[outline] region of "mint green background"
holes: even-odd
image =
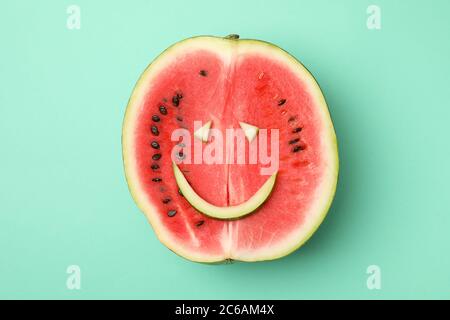
[[[210,1],[86,1],[2,1],[0,25],[0,138],[0,298],[450,298],[450,150],[449,136],[450,33],[450,1],[323,1],[228,1],[214,4]],[[184,38],[201,34],[225,35],[231,33],[274,42],[298,57],[315,75],[327,97],[339,139],[341,167],[338,191],[329,216],[316,234],[301,250],[281,260],[254,264],[202,265],[183,260],[162,246],[130,197],[123,174],[120,143],[122,119],[127,101],[137,78],[149,62],[170,44]],[[81,5],[83,26],[78,32],[66,29],[66,7],[73,3]],[[82,291],[68,291],[65,286],[67,265],[76,264],[82,268]],[[374,2],[382,8],[382,30],[375,31],[366,29],[366,7]],[[382,290],[373,292],[366,288],[366,267],[372,264],[380,265],[382,272]]]

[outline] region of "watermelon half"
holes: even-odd
[[[224,38],[207,36],[195,37],[176,43],[154,60],[141,76],[130,98],[123,125],[123,156],[126,176],[132,196],[151,224],[161,242],[180,256],[199,262],[217,262],[226,260],[257,261],[280,258],[299,248],[314,232],[323,220],[331,204],[336,188],[338,173],[338,156],[335,132],[322,92],[313,77],[301,63],[279,47],[262,41],[241,39],[233,35]],[[204,151],[219,138],[208,136],[209,130],[214,129],[225,137],[227,129],[246,128],[245,152],[236,144],[223,143],[223,162],[201,163],[185,162],[185,155],[195,148],[173,139],[173,132],[182,129],[190,134],[191,141],[200,140]],[[278,150],[275,177],[262,173],[261,169],[269,167],[267,162],[243,163],[236,160],[239,155],[249,157],[250,146],[263,144],[258,138],[264,128],[269,132],[278,132],[278,140],[269,135],[266,142],[268,155]],[[270,177],[274,182],[270,189],[262,190]],[[196,121],[203,125],[203,131],[194,125]],[[192,191],[184,197],[180,189]],[[215,214],[214,208],[220,208],[221,215]],[[242,216],[239,211],[246,206],[247,210]],[[178,151],[179,162],[173,160]],[[232,207],[234,215],[227,216]]]

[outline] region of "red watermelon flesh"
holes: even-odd
[[[124,121],[123,148],[125,170],[131,193],[155,230],[160,240],[176,253],[193,261],[212,262],[233,259],[247,261],[270,260],[289,254],[306,241],[321,223],[331,203],[336,186],[338,167],[337,149],[334,131],[327,107],[317,83],[306,69],[287,53],[275,46],[261,41],[206,37],[198,37],[182,41],[168,49],[153,62],[142,75],[131,97]],[[266,202],[252,214],[232,221],[211,218],[197,211],[179,192],[172,168],[171,152],[178,142],[170,140],[174,129],[183,128],[194,134],[194,121],[212,122],[211,128],[220,130],[226,138],[226,129],[240,128],[239,122],[244,122],[262,129],[279,129],[279,168],[275,186]],[[236,164],[237,144],[231,150],[228,144],[224,145],[224,164],[178,164],[191,187],[204,199],[217,206],[237,205],[246,201],[262,186],[269,176],[261,174],[262,164]],[[247,161],[249,143],[245,140]],[[203,151],[210,144],[211,140],[203,144]],[[255,139],[250,144],[257,144],[259,140]],[[269,138],[268,151],[272,152]],[[234,163],[229,159],[234,153]]]

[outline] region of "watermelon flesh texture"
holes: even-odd
[[[334,132],[326,105],[315,81],[303,67],[286,53],[271,45],[256,41],[201,37],[181,42],[162,54],[143,74],[131,98],[124,124],[124,157],[128,183],[135,199],[150,221],[161,241],[178,254],[195,261],[212,262],[230,259],[253,261],[273,259],[287,254],[301,245],[314,231],[323,219],[333,197],[337,176],[337,152]],[[193,143],[194,121],[212,122],[212,128],[220,130],[225,138],[227,128],[240,128],[239,122],[244,122],[262,129],[279,129],[279,164],[277,181],[270,197],[257,211],[240,219],[231,221],[214,219],[199,213],[179,192],[172,170],[171,152],[177,142],[171,141],[171,134],[177,127],[189,130]],[[224,143],[224,164],[178,164],[180,168],[193,188],[202,198],[216,206],[237,205],[249,199],[270,176],[261,174],[262,164],[236,164],[237,143],[231,151],[231,146]],[[159,135],[152,134],[151,126],[157,127]],[[159,150],[151,147],[152,141],[159,143]],[[180,98],[177,106],[172,101],[177,94]],[[166,116],[160,112],[161,105],[167,110]],[[272,153],[269,133],[268,154]],[[161,119],[157,123],[152,118],[155,114]],[[245,139],[247,160],[249,142]],[[212,142],[203,143],[203,151]],[[176,214],[172,217],[168,213],[174,210]],[[258,138],[249,143],[258,144]],[[230,163],[234,155],[234,163]]]

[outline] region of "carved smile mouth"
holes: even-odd
[[[255,194],[246,201],[238,205],[232,206],[216,206],[208,202],[198,195],[188,182],[175,162],[173,162],[173,169],[175,178],[178,186],[185,199],[195,208],[199,211],[208,216],[219,219],[236,219],[252,213],[268,199],[276,182],[277,172],[271,175],[268,179]]]

